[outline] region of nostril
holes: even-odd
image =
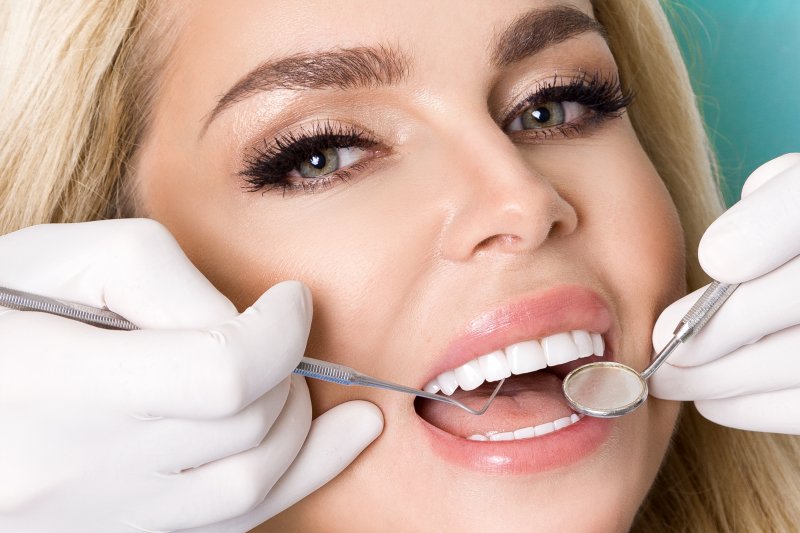
[[[512,250],[518,247],[522,239],[519,236],[507,234],[503,234],[499,235],[494,235],[483,240],[477,244],[475,250],[479,251],[493,248],[497,248],[503,250]]]
[[[561,222],[555,221],[551,225],[547,233],[548,238],[556,237],[567,232],[564,231],[564,226]]]

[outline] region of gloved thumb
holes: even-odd
[[[744,199],[769,181],[774,177],[786,171],[795,166],[800,165],[800,153],[788,153],[764,163],[751,173],[743,185],[741,192],[741,198]]]
[[[762,166],[753,173],[746,184],[742,199],[711,224],[701,239],[698,250],[698,259],[704,271],[718,281],[729,283],[742,283],[759,277],[775,269],[800,254],[800,218],[796,209],[800,202],[800,154],[787,154]]]

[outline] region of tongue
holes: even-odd
[[[572,412],[563,396],[561,378],[548,372],[540,371],[520,376],[513,376],[507,379],[489,409],[482,415],[476,416],[442,402],[418,398],[416,402],[418,414],[431,424],[451,434],[465,438],[471,435],[511,431],[525,427],[537,426],[566,416],[570,416]],[[471,407],[479,408],[485,403],[498,383],[487,382],[477,389],[470,391],[457,390],[452,397]]]

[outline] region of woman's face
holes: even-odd
[[[614,58],[594,20],[589,0],[524,0],[486,3],[453,1],[253,1],[187,1],[174,9],[180,33],[156,100],[154,124],[140,152],[137,172],[143,213],[165,224],[203,273],[242,310],[281,279],[300,279],[312,289],[315,316],[306,354],[412,387],[461,385],[454,395],[473,405],[481,404],[491,384],[466,392],[484,377],[549,364],[556,367],[510,378],[490,411],[481,417],[398,393],[309,382],[316,415],[352,398],[377,403],[385,417],[385,431],[341,476],[263,526],[268,529],[419,530],[484,530],[611,531],[627,529],[658,468],[678,413],[677,404],[651,399],[631,416],[611,420],[585,418],[550,433],[550,422],[572,415],[559,390],[561,374],[579,364],[577,348],[602,334],[606,356],[643,370],[651,356],[650,332],[660,310],[684,291],[682,239],[674,206],[624,113]],[[469,440],[517,430],[513,441]]]

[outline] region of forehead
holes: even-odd
[[[171,4],[184,29],[182,39],[198,44],[196,39],[211,40],[223,35],[233,38],[245,46],[259,47],[268,41],[277,52],[291,52],[300,48],[312,48],[336,42],[346,46],[361,44],[367,39],[401,38],[426,34],[461,33],[473,40],[482,34],[466,33],[462,30],[490,29],[497,23],[507,22],[520,13],[533,9],[557,6],[571,6],[592,15],[591,0],[505,0],[501,2],[482,0],[346,0],[331,1],[327,0],[229,0],[222,2],[211,0],[184,0],[179,3]]]
[[[334,2],[323,0],[230,0],[223,2],[212,0],[189,0],[173,5],[175,22],[180,28],[172,55],[174,71],[186,70],[185,74],[201,75],[204,85],[220,88],[230,86],[238,76],[264,61],[302,52],[380,44],[395,45],[410,52],[414,63],[424,70],[442,68],[441,57],[452,67],[452,60],[461,63],[461,68],[486,66],[485,56],[492,39],[519,16],[533,9],[557,6],[572,6],[592,16],[590,0],[505,0],[501,2],[453,0],[411,0],[391,1],[369,0],[338,0]]]

